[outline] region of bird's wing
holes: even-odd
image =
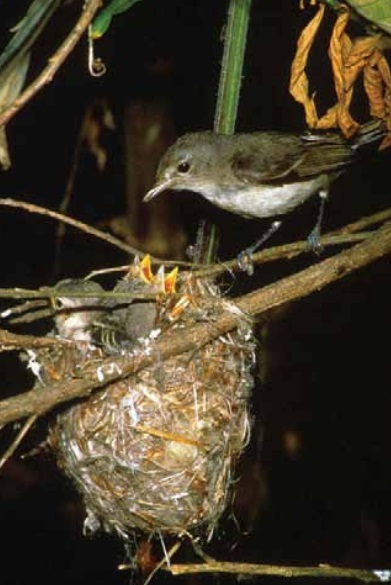
[[[247,183],[253,183],[272,182],[282,178],[286,177],[295,171],[305,160],[305,150],[299,138],[294,135],[281,134],[272,132],[260,133],[237,135],[235,149],[231,158],[231,167],[233,172],[237,179]]]
[[[232,170],[236,177],[244,182],[257,184],[264,183],[288,182],[317,176],[323,173],[337,173],[352,162],[354,152],[347,142],[337,134],[311,134],[300,136],[270,132],[247,135],[240,135],[238,143],[239,148],[233,153],[231,162]]]
[[[337,173],[343,170],[343,168],[351,164],[355,155],[354,151],[349,143],[338,134],[319,134],[321,135],[311,134],[305,135],[301,137],[305,151],[305,155],[304,159],[296,169],[297,177],[309,177],[325,173]]]

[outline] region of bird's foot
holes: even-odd
[[[252,258],[252,254],[258,250],[262,244],[272,236],[279,228],[283,223],[280,221],[274,221],[265,233],[251,246],[247,248],[238,255],[237,259],[239,267],[242,271],[247,272],[248,275],[253,275],[254,271],[254,264]]]
[[[307,238],[307,243],[309,251],[310,251],[316,254],[316,255],[320,255],[323,249],[320,239],[321,232],[320,231],[320,226],[316,225],[312,231],[310,233]]]
[[[321,233],[321,229],[322,221],[324,213],[325,205],[328,195],[328,189],[322,189],[319,194],[320,200],[320,205],[316,222],[314,227],[310,233],[307,238],[307,243],[309,250],[317,255],[320,255],[323,249],[320,239]]]
[[[237,258],[238,265],[241,271],[245,272],[250,276],[252,276],[254,272],[254,264],[252,258],[252,248],[248,248],[239,253],[239,254]]]

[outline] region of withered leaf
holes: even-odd
[[[384,86],[382,76],[378,68],[378,63],[381,53],[377,50],[376,50],[363,68],[363,82],[365,91],[368,97],[370,112],[371,116],[384,119],[386,116],[386,110],[384,98]]]
[[[360,127],[359,123],[351,116],[350,109],[355,85],[360,74],[363,75],[364,88],[368,98],[371,116],[384,120],[389,131],[380,146],[381,150],[391,145],[391,73],[389,65],[382,52],[382,35],[374,35],[356,38],[353,42],[345,31],[350,19],[349,9],[346,6],[337,18],[331,35],[328,53],[332,68],[337,101],[319,120],[313,97],[308,95],[309,82],[305,73],[309,52],[312,46],[324,13],[319,11],[303,31],[299,39],[297,50],[291,69],[291,77],[290,92],[294,98],[304,106],[307,125],[317,129],[328,129],[334,127],[339,127],[343,134],[348,138],[352,137]]]
[[[289,91],[296,101],[303,104],[305,112],[306,122],[309,127],[315,127],[318,119],[316,108],[313,96],[309,96],[309,83],[305,70],[307,63],[310,50],[324,14],[325,6],[320,4],[317,13],[304,29],[301,34],[297,43],[297,50],[291,68],[291,77]]]
[[[345,90],[349,90],[354,84],[359,74],[367,63],[376,49],[379,37],[377,36],[370,37],[366,37],[355,39],[350,52],[345,62],[345,70],[344,74]]]
[[[335,105],[328,109],[324,115],[319,119],[316,125],[316,129],[320,129],[324,130],[337,127],[338,125],[338,115],[339,105],[335,103]]]
[[[345,83],[345,74],[346,68],[345,64],[352,50],[352,43],[345,30],[349,20],[349,14],[347,11],[340,14],[338,17],[331,37],[329,49],[329,55],[333,71],[334,81],[338,102],[336,110],[337,114],[337,123],[343,133],[346,137],[351,137],[358,129],[359,125],[350,114],[349,109],[353,95],[353,86],[347,89]]]

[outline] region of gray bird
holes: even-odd
[[[216,206],[245,217],[256,218],[268,218],[287,214],[310,197],[318,193],[324,202],[328,194],[331,182],[355,161],[357,152],[363,145],[380,140],[385,132],[381,122],[375,121],[365,124],[350,142],[337,132],[308,132],[302,135],[276,132],[241,133],[232,135],[217,134],[210,131],[190,133],[181,137],[166,151],[159,164],[155,183],[143,200],[147,202],[165,190],[186,190],[198,193]],[[313,234],[315,240],[318,235],[322,212],[320,212]],[[265,238],[263,237],[249,251],[253,252]],[[278,228],[281,222],[276,222],[269,232]]]
[[[286,214],[314,194],[327,195],[331,181],[355,161],[357,150],[363,145],[380,139],[385,134],[380,122],[373,122],[363,126],[354,139],[349,142],[336,132],[322,133],[308,133],[300,135],[275,132],[260,132],[245,134],[223,135],[207,131],[187,134],[178,139],[166,152],[160,161],[154,187],[143,197],[146,203],[164,190],[185,190],[197,192],[217,206],[245,217],[266,218]]]

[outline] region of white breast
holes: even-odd
[[[224,209],[237,214],[249,217],[265,218],[287,213],[294,208],[302,203],[312,195],[322,192],[324,195],[328,188],[328,180],[327,176],[323,175],[305,182],[269,186],[271,185],[265,185],[242,187],[238,190],[230,190],[210,193],[203,192],[202,195],[216,205]]]

